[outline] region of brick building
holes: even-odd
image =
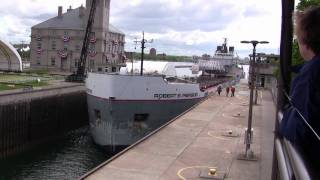
[[[36,69],[47,69],[51,71],[75,72],[79,61],[82,47],[83,39],[90,11],[92,0],[86,0],[86,7],[82,6],[75,9],[69,8],[64,14],[62,6],[58,7],[58,15],[50,19],[32,27],[31,34],[31,68]],[[124,53],[125,35],[120,31],[109,23],[110,0],[97,0],[97,6],[93,28],[93,31],[90,36],[90,43],[86,66],[88,71],[100,71],[111,72],[118,71],[121,66],[125,65],[124,58]]]

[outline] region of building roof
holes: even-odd
[[[3,71],[10,71],[21,72],[22,70],[22,63],[21,58],[17,51],[16,50],[12,45],[0,38],[0,70]]]
[[[111,24],[109,24],[109,32],[117,33],[119,34],[126,35],[124,33],[115,27]]]
[[[79,16],[80,6],[79,8],[73,9],[65,13],[63,13],[62,18],[58,18],[58,16],[52,18],[48,20],[38,24],[32,27],[32,28],[39,29],[61,29],[80,30],[84,30],[85,28],[85,24],[86,24],[84,20],[85,16]],[[113,25],[109,24],[109,32],[118,33],[118,34],[122,34],[124,35],[125,34],[115,27]]]
[[[83,21],[84,23],[84,16],[82,17],[79,16],[79,9],[81,8],[77,8],[63,14],[61,19],[57,16],[41,23],[34,26],[32,27],[41,29],[44,28],[49,29],[47,28],[56,29],[68,29],[83,30],[84,28]]]

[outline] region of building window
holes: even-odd
[[[37,57],[36,61],[37,65],[40,65],[41,63],[41,58],[39,57]]]
[[[93,68],[94,66],[94,60],[92,58],[90,61],[90,68]]]
[[[116,72],[116,67],[112,67],[112,72]]]
[[[76,63],[74,63],[75,67],[78,67],[78,64],[79,60],[77,59],[76,58],[74,62]]]
[[[64,46],[64,50],[67,51],[68,51],[68,45],[65,44]]]
[[[52,50],[56,50],[56,41],[54,39],[52,42]]]
[[[94,116],[96,120],[100,120],[101,118],[101,111],[97,109],[94,109]]]
[[[52,32],[52,35],[56,36],[54,35],[56,35],[56,31],[54,29]]]
[[[64,35],[67,36],[69,33],[66,31],[64,31]]]
[[[55,66],[55,57],[51,57],[51,66]]]
[[[91,44],[89,49],[93,51],[95,51],[95,44]]]
[[[102,70],[102,68],[100,66],[98,69],[98,72],[101,72]]]
[[[37,44],[37,48],[40,49],[41,49],[42,45],[41,42],[38,42]]]

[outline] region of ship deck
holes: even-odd
[[[167,125],[159,130],[149,137],[132,146],[108,161],[102,164],[82,177],[82,179],[110,179],[114,180],[131,179],[147,180],[154,179],[166,180],[183,179],[195,179],[214,178],[219,179],[225,175],[225,179],[249,180],[264,179],[271,179],[272,160],[273,152],[273,135],[275,116],[275,106],[273,102],[271,94],[266,90],[260,91],[258,105],[254,106],[253,113],[253,125],[254,131],[252,149],[257,158],[257,161],[252,161],[238,160],[238,155],[243,154],[245,149],[244,140],[244,131],[247,126],[249,94],[248,85],[241,84],[236,87],[237,92],[235,97],[225,97],[225,94],[219,96],[215,94],[204,101],[186,113],[177,118]],[[217,176],[208,176],[208,170],[213,167],[217,170]],[[232,137],[225,136],[232,130]]]

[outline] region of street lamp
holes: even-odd
[[[256,48],[257,44],[266,44],[270,42],[266,41],[262,41],[253,40],[249,41],[241,41],[241,43],[250,44],[254,45],[253,46],[252,60],[250,62],[250,68],[249,72],[250,78],[250,102],[249,107],[248,126],[245,135],[245,140],[246,146],[245,153],[243,156],[242,153],[239,157],[239,159],[246,160],[256,160],[256,158],[255,158],[252,150],[250,150],[250,145],[252,142],[252,115],[253,97],[253,93],[255,80],[255,76],[254,74],[255,70],[254,68],[255,64],[256,52]]]

